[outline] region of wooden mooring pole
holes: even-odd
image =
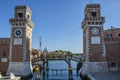
[[[69,58],[68,70],[68,76],[69,80],[73,80],[72,69],[71,63]]]
[[[46,71],[45,68],[45,60],[43,60],[43,80],[45,80],[45,74],[46,76],[45,71]]]
[[[49,70],[48,69],[49,67],[48,60],[46,66],[47,72],[46,70],[47,74],[46,72],[47,78],[49,78]]]

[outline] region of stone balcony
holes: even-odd
[[[105,21],[105,18],[103,17],[86,17],[83,19],[88,21],[88,20],[92,21],[91,20],[101,21]]]
[[[34,28],[34,24],[33,23],[30,19],[24,18],[12,18],[8,21],[13,25],[15,24],[13,23],[23,23],[21,22],[26,23],[32,28]]]

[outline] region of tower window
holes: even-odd
[[[92,25],[94,25],[94,22],[92,22]]]
[[[19,26],[21,26],[21,23],[19,23]]]
[[[108,38],[112,38],[112,34],[110,33],[108,33],[107,36]]]
[[[120,33],[118,33],[118,37],[120,37]]]
[[[25,23],[23,23],[23,26],[25,26]]]
[[[12,25],[14,26],[14,22]]]
[[[92,16],[92,17],[96,17],[96,12],[91,12]]]
[[[18,17],[21,18],[23,17],[23,13],[18,13]]]
[[[94,23],[97,25],[98,25],[98,22]]]
[[[89,25],[92,23],[88,22],[88,26]]]
[[[18,26],[17,22],[16,25],[17,26]]]
[[[3,58],[6,58],[6,53],[3,53]]]
[[[102,25],[102,22],[100,22],[100,25]]]
[[[27,14],[27,18],[30,18],[29,14],[28,16]]]

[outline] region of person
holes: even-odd
[[[36,79],[40,80],[38,79],[40,79],[40,70],[39,66],[36,66],[35,69],[36,75]]]

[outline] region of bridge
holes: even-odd
[[[48,57],[40,56],[32,59],[32,64],[35,64],[36,62],[43,61],[48,62],[46,61],[51,61],[62,60],[67,62],[67,64],[69,60],[72,60],[78,62],[84,62],[82,61],[72,57],[60,57],[54,58]]]
[[[73,80],[72,70],[76,70],[77,69],[72,69],[71,63],[71,59],[73,61],[79,62],[83,62],[83,61],[76,59],[78,58],[74,58],[71,56],[69,56],[65,57],[67,56],[61,57],[56,57],[52,58],[54,57],[50,57],[46,56],[48,57],[44,56],[41,56],[37,57],[33,59],[32,60],[32,64],[35,65],[39,65],[40,63],[38,62],[42,61],[43,71],[43,75],[44,79],[43,77],[44,80],[46,78],[44,76],[47,75],[48,72],[51,71],[53,72],[51,73],[55,72],[57,76],[59,70],[59,72],[61,72],[67,70],[65,69],[58,70],[56,69],[49,69],[48,66],[48,61],[56,61],[60,60],[61,61],[65,61],[68,65],[68,70],[67,68],[69,80]]]

